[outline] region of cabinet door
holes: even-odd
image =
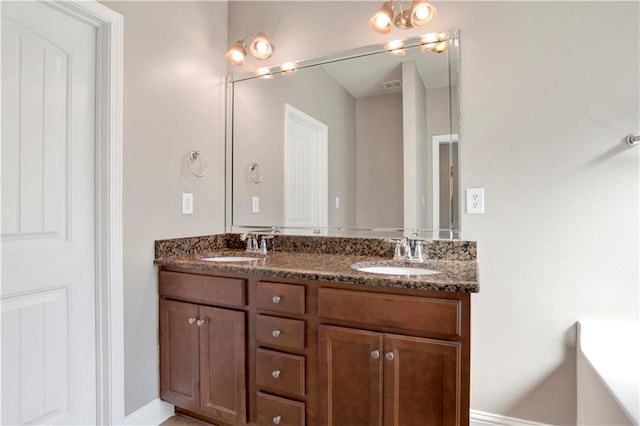
[[[384,338],[384,384],[384,426],[439,425],[459,425],[461,413],[456,391],[460,388],[460,371],[461,351],[460,342],[449,342],[430,339],[386,334]]]
[[[320,424],[337,426],[354,425],[382,425],[382,360],[383,334],[354,329],[319,325],[319,352],[320,386],[319,404],[320,410]]]
[[[182,408],[194,410],[198,408],[200,395],[198,386],[199,382],[199,331],[196,323],[198,314],[198,306],[193,304],[180,302],[160,300],[160,388],[161,398]]]
[[[200,351],[201,389],[200,412],[213,419],[232,424],[244,424],[246,420],[246,394],[245,379],[246,375],[245,354],[245,312],[201,306],[199,318],[200,338]]]

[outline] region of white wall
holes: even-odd
[[[639,148],[628,149],[621,140],[629,133],[640,131],[639,83],[640,65],[639,2],[437,2],[439,16],[430,29],[461,28],[462,188],[485,187],[486,215],[462,217],[462,238],[478,241],[481,291],[472,297],[472,409],[553,424],[575,424],[575,320],[589,318],[638,319],[639,307]],[[335,51],[421,33],[425,30],[395,31],[386,37],[371,33],[366,23],[380,2],[242,2],[231,2],[229,12],[229,40],[263,29],[278,47],[269,64],[322,55]],[[256,63],[247,61],[248,70]]]
[[[125,412],[129,414],[158,397],[158,322],[157,273],[154,264],[154,239],[210,234],[224,231],[224,136],[223,81],[227,71],[223,54],[226,49],[227,25],[227,2],[104,2],[109,7],[124,15],[124,171],[124,242],[125,376]],[[183,168],[186,153],[195,149],[204,154],[208,163],[208,174],[198,181],[189,178]],[[181,213],[181,192],[192,192],[194,196],[194,215],[185,217]]]
[[[402,133],[402,93],[364,97],[356,100],[356,158],[355,162],[356,176],[356,227],[361,228],[379,227],[400,228],[403,222],[403,210]]]

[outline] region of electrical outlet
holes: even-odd
[[[255,213],[259,213],[260,210],[259,205],[259,197],[257,196],[253,196],[252,199],[252,213],[257,214]]]
[[[185,215],[189,215],[193,214],[193,194],[191,193],[183,193],[182,196],[182,214]]]
[[[484,214],[484,188],[466,188],[466,214]]]

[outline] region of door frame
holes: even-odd
[[[434,233],[439,239],[440,231],[439,217],[440,213],[439,192],[440,187],[439,176],[439,148],[441,144],[451,144],[458,143],[459,139],[458,133],[452,134],[432,135],[432,184],[433,182],[432,191],[432,209],[433,221],[432,219]]]
[[[95,177],[96,275],[95,279],[96,339],[96,384],[97,388],[96,415],[96,424],[124,424],[125,418],[124,389],[124,344],[122,214],[122,113],[123,35],[123,16],[96,1],[81,1],[77,0],[61,2],[45,0],[43,4],[95,28],[96,32],[96,66]]]

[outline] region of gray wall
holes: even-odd
[[[374,227],[401,227],[403,222],[403,183],[402,160],[402,93],[388,95],[364,97],[356,100],[356,226],[361,228]]]
[[[461,92],[462,124],[460,152],[463,187],[485,187],[486,215],[462,215],[462,238],[478,241],[481,291],[472,297],[472,409],[553,424],[575,424],[575,322],[584,318],[638,319],[639,308],[639,150],[626,148],[621,138],[640,129],[639,86],[640,65],[639,2],[435,2],[439,15],[429,29],[461,28]],[[422,33],[426,30],[394,31],[386,37],[372,33],[366,24],[379,2],[241,2],[230,3],[229,35],[231,40],[261,28],[272,36],[278,47],[271,64]]]
[[[224,138],[223,81],[226,71],[223,53],[227,47],[227,2],[108,2],[104,3],[124,16],[124,56],[123,201],[125,376],[125,411],[129,414],[158,397],[158,322],[157,271],[153,264],[154,252],[153,242],[157,239],[210,234],[224,231]],[[203,179],[195,180],[184,172],[185,155],[192,150],[202,151],[208,162],[208,173]],[[186,217],[181,214],[181,192],[192,192],[194,196],[194,214]]]
[[[272,80],[256,79],[236,83],[234,98],[234,185],[233,216],[235,225],[284,225],[284,106],[287,103],[322,122],[328,126],[328,159],[329,163],[328,224],[334,227],[355,226],[355,99],[320,67],[302,70],[287,76],[279,76]],[[247,167],[257,161],[264,172],[263,181],[257,185],[247,178]],[[251,213],[251,196],[260,196],[260,214]],[[340,208],[335,208],[335,197],[340,197]]]

